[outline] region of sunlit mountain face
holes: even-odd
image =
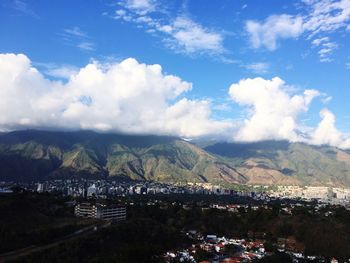
[[[208,183],[222,185],[247,184],[260,185],[304,185],[346,187],[350,186],[350,156],[347,152],[335,147],[325,146],[314,146],[301,143],[290,143],[286,141],[265,141],[257,143],[231,143],[199,141],[195,143],[187,142],[177,137],[163,136],[150,136],[103,134],[90,131],[78,132],[60,132],[28,130],[28,131],[11,132],[0,135],[0,171],[4,180],[25,182],[55,179],[94,179],[129,180],[180,183]]]

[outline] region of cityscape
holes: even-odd
[[[121,182],[110,180],[101,180],[75,179],[57,180],[27,183],[20,186],[24,189],[41,193],[45,192],[62,194],[64,196],[85,198],[104,199],[121,196],[123,197],[133,195],[174,195],[178,194],[193,195],[210,195],[225,196],[248,197],[254,200],[268,201],[282,199],[309,201],[315,200],[320,202],[338,205],[342,205],[348,209],[350,206],[350,188],[327,187],[323,186],[268,186],[260,185],[240,186],[228,188],[218,185],[214,185],[210,183],[183,183],[177,184],[154,182],[135,181]],[[0,191],[5,193],[9,191],[11,187],[18,183],[6,182],[0,182]]]
[[[171,184],[152,182],[121,182],[110,180],[68,179],[22,184],[7,182],[1,182],[1,196],[10,196],[17,192],[56,196],[60,198],[65,198],[65,209],[79,220],[98,220],[90,226],[84,227],[64,239],[86,238],[103,229],[126,224],[133,213],[139,209],[151,209],[170,210],[177,209],[191,213],[198,209],[203,213],[210,213],[214,211],[240,217],[253,213],[276,213],[280,216],[290,218],[298,216],[301,210],[307,211],[317,217],[330,219],[336,215],[342,206],[350,214],[349,188],[281,186],[275,187],[258,185],[241,187],[242,189],[231,189],[208,183]],[[185,228],[179,228],[179,234],[187,241],[155,256],[157,260],[163,262],[250,262],[278,256],[279,260],[295,262],[340,262],[336,259],[336,255],[330,258],[321,253],[315,254],[305,253],[305,246],[296,240],[293,235],[284,235],[284,231],[292,231],[287,229],[281,230],[280,236],[272,239],[267,231],[250,230],[244,233],[238,232],[235,236],[219,235],[223,232],[203,232],[199,229]],[[23,250],[15,256],[13,252],[0,255],[2,259],[17,259],[34,249],[30,247],[29,251]],[[39,246],[37,250],[44,254],[47,249]],[[108,225],[96,223],[106,221]]]
[[[350,0],[173,0],[0,0],[0,263],[269,263],[350,263],[350,73]]]

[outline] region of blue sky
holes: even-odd
[[[136,58],[137,66],[159,64],[162,68],[162,80],[167,76],[177,76],[181,81],[192,84],[191,88],[182,87],[183,92],[163,97],[159,103],[168,105],[159,109],[161,114],[184,99],[198,112],[192,112],[188,107],[184,111],[203,121],[197,125],[200,129],[193,131],[186,127],[176,130],[173,126],[189,125],[192,120],[162,120],[163,125],[167,126],[163,133],[172,133],[187,137],[218,134],[223,137],[246,141],[269,139],[307,140],[316,144],[345,145],[350,128],[350,114],[348,105],[350,72],[350,0],[256,1],[222,0],[218,1],[204,0],[165,1],[159,0],[119,0],[113,1],[87,0],[3,0],[0,4],[0,54],[24,54],[30,66],[37,69],[43,82],[48,81],[48,91],[55,81],[66,87],[73,85],[71,78],[89,64],[98,64],[97,68],[110,68],[118,65],[128,58]],[[51,126],[49,119],[35,112],[36,120],[24,116],[24,109],[14,116],[8,116],[0,121],[1,128],[5,130],[25,126],[42,127]],[[123,129],[120,125],[131,127],[138,119],[128,123],[116,121],[112,119],[103,121],[99,127],[117,131],[154,133],[160,127],[148,124],[137,128]],[[76,123],[59,120],[63,123],[71,123],[69,128],[95,128],[88,123],[97,120]],[[18,58],[3,59],[4,68],[11,63],[19,65]],[[310,99],[304,94],[304,90],[317,90]],[[88,94],[78,93],[94,102],[93,91]],[[3,86],[14,89],[14,84],[5,79]],[[203,132],[209,127],[216,127],[218,132]],[[14,99],[9,90],[5,90],[8,100]],[[277,132],[280,122],[287,127]],[[304,99],[295,107],[293,100]],[[64,112],[68,108],[67,103],[59,109]],[[287,103],[282,107],[275,100]],[[265,120],[269,127],[259,124]],[[252,98],[245,98],[247,91]],[[67,101],[73,95],[65,95]],[[260,94],[265,89],[266,93]]]

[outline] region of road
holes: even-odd
[[[53,248],[65,242],[73,240],[93,233],[98,230],[102,228],[105,228],[111,225],[111,222],[107,221],[102,224],[100,223],[95,224],[78,230],[73,233],[63,237],[49,244],[47,244],[40,246],[31,246],[8,252],[0,255],[0,263],[3,263],[9,261],[15,260],[33,253]]]

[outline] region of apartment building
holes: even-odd
[[[115,205],[95,204],[89,203],[85,202],[87,203],[80,203],[75,206],[75,215],[79,217],[94,218],[106,220],[117,221],[121,221],[126,220],[126,207]]]

